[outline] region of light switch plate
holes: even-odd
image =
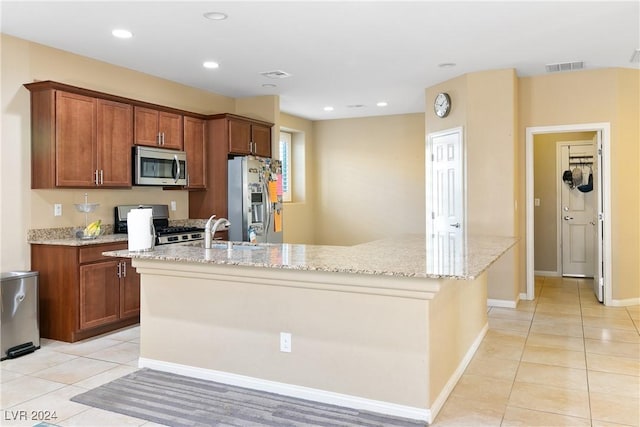
[[[175,211],[177,210],[177,206],[176,201],[171,201],[170,203],[170,207],[171,211]]]
[[[54,216],[62,216],[62,204],[54,204]]]

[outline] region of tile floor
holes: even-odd
[[[489,331],[464,374],[435,420],[434,426],[594,426],[640,425],[640,306],[620,308],[606,307],[597,303],[588,280],[553,278],[536,278],[536,301],[521,301],[517,309],[489,308]],[[48,422],[61,426],[154,426],[154,423],[92,408],[69,401],[70,397],[136,370],[138,354],[139,328],[133,327],[97,338],[72,344],[43,339],[41,349],[30,355],[1,362],[0,426],[32,426],[39,423],[31,415],[46,415],[46,411],[55,411],[56,417]],[[14,419],[26,414],[27,420]]]

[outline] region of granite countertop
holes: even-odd
[[[441,251],[453,255],[445,257],[432,248],[427,249],[427,243],[424,235],[406,235],[352,246],[335,246],[288,244],[259,244],[235,243],[233,250],[227,250],[225,242],[219,242],[214,249],[204,249],[201,242],[157,246],[150,252],[130,252],[126,250],[104,252],[109,256],[176,262],[233,265],[266,268],[393,276],[427,278],[449,278],[471,280],[476,278],[518,241],[514,237],[468,237],[465,245],[459,245],[459,251]]]
[[[103,234],[95,239],[80,239],[75,236],[77,230],[83,230],[84,226],[72,227],[66,227],[39,229],[32,229],[27,232],[27,243],[32,244],[57,245],[64,246],[84,246],[128,241],[128,235],[125,233],[118,233],[114,234],[114,228],[113,224],[102,224]],[[183,219],[181,220],[170,220],[170,226],[191,226],[204,228],[207,219]]]
[[[128,241],[128,234],[114,234],[112,225],[103,226],[104,234],[94,239],[83,239],[75,237],[76,231],[83,229],[80,227],[69,227],[42,229],[29,230],[27,237],[28,244],[38,244],[68,246],[84,246],[109,243],[124,242]]]

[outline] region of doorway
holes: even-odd
[[[427,244],[430,248],[429,252],[431,256],[427,261],[428,265],[435,268],[441,273],[452,274],[459,270],[460,266],[455,264],[463,258],[459,256],[465,249],[466,223],[466,185],[465,156],[462,127],[431,133],[427,136],[426,159],[426,180],[426,216],[427,220],[426,231],[428,235]]]
[[[536,138],[551,134],[567,135],[572,132],[589,132],[596,136],[594,158],[595,169],[599,172],[591,178],[598,180],[594,184],[594,191],[592,195],[596,200],[595,217],[588,221],[589,225],[596,228],[594,242],[595,247],[592,252],[594,256],[593,266],[594,292],[600,301],[607,305],[611,304],[611,225],[609,220],[611,208],[610,193],[610,123],[594,123],[590,124],[535,127],[526,129],[525,177],[526,197],[526,261],[527,299],[534,299],[536,263],[541,263],[535,256],[535,247],[541,243],[535,239],[535,209],[553,209],[558,234],[557,241],[562,239],[561,232],[564,221],[569,222],[573,219],[564,220],[565,216],[572,218],[572,216],[556,210],[557,201],[541,201],[534,193],[534,150]],[[555,267],[548,270],[562,273],[562,253],[553,249],[553,256],[558,262],[548,259]],[[552,171],[554,185],[558,185],[558,194],[562,190],[561,185],[565,185],[557,177],[555,171]],[[556,239],[546,239],[546,244],[557,248]],[[553,163],[553,168],[562,168],[561,164]],[[588,185],[588,177],[581,184]],[[546,251],[547,255],[552,251]]]
[[[597,230],[597,199],[599,192],[599,182],[597,165],[595,161],[597,136],[593,136],[594,141],[583,141],[561,142],[557,143],[557,157],[559,165],[557,181],[561,181],[558,204],[556,209],[560,227],[558,251],[561,255],[560,269],[559,274],[566,277],[586,277],[593,278],[595,273]]]

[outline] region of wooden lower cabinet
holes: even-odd
[[[127,242],[90,245],[78,247],[72,246],[31,244],[32,270],[39,272],[40,332],[42,337],[69,342],[73,342],[97,335],[139,322],[140,294],[140,276],[131,265],[130,260],[101,256],[102,252],[115,250],[126,249]]]

